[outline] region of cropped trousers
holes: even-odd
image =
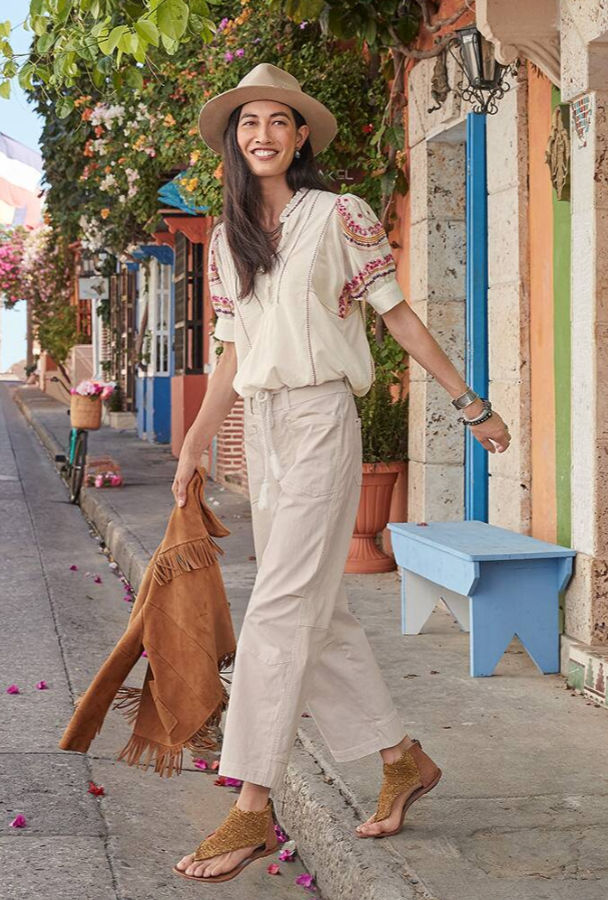
[[[220,774],[276,789],[282,782],[303,710],[309,711],[336,762],[351,761],[398,743],[406,734],[362,627],[349,610],[343,582],[343,572],[356,517],[361,486],[362,461],[361,430],[352,392],[344,380],[301,388],[258,392],[254,398],[245,398],[245,439],[257,574],[238,641],[219,770]]]

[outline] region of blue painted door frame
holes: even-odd
[[[488,338],[487,315],[488,269],[487,178],[486,153],[486,115],[469,112],[467,117],[466,144],[466,381],[482,397],[488,397]],[[488,522],[488,455],[467,428],[465,447],[465,519],[472,519]]]

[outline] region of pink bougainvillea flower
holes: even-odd
[[[271,875],[276,875],[280,873],[280,866],[276,863],[271,863],[267,868],[267,872]]]
[[[232,62],[234,58],[234,54],[230,51],[226,51],[224,55],[225,60],[228,62]]]
[[[88,792],[96,796],[105,796],[105,791],[103,787],[97,785],[92,781],[87,782],[89,785]]]
[[[101,576],[97,575],[96,575],[93,580],[94,580],[94,583],[99,584],[103,583],[102,580]]]
[[[76,571],[78,570],[78,566],[75,564],[73,564],[69,567],[71,571]]]
[[[27,823],[25,818],[22,814],[18,814],[10,823],[10,827],[15,828],[21,828],[26,827]]]
[[[211,770],[213,771],[217,771],[219,768],[219,760],[214,760],[211,765]]]
[[[238,787],[242,786],[242,780],[230,777],[224,777],[224,782],[225,786]]]
[[[199,759],[194,759],[193,763],[196,768],[203,771],[209,768],[207,761],[201,758],[197,758]]]
[[[301,875],[297,876],[295,880],[295,884],[301,885],[307,889],[312,891],[317,890],[313,884],[314,880],[313,876],[307,873],[302,873]]]
[[[143,657],[147,657],[148,655],[146,651],[144,650],[141,655]]]
[[[240,58],[242,58],[245,54],[245,50],[241,48],[240,48],[236,50],[236,56]]]
[[[275,834],[279,843],[285,843],[288,839],[287,835],[281,828],[278,824],[274,824],[274,830]]]
[[[283,846],[279,854],[279,859],[282,861],[287,861],[289,862],[294,861],[296,854],[296,846],[295,841],[287,841]]]
[[[12,684],[6,689],[6,693],[11,694],[19,694],[20,692],[18,687],[16,684]]]
[[[47,684],[45,680],[41,680],[37,683],[36,684],[36,688],[39,690],[45,690],[48,688]]]
[[[220,786],[225,786],[226,782],[224,776],[218,776],[214,782],[215,785]]]

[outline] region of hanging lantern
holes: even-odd
[[[483,36],[474,25],[455,30],[454,45],[458,45],[460,53],[455,54],[450,44],[449,50],[463,74],[466,81],[461,88],[454,88],[455,92],[464,100],[473,104],[473,112],[480,113],[495,114],[498,110],[497,101],[501,99],[510,87],[506,77],[511,67],[500,64],[496,59],[494,45]]]

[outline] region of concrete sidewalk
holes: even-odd
[[[541,676],[517,642],[511,646],[491,679],[471,679],[468,674],[468,640],[446,612],[437,609],[422,636],[402,636],[399,625],[399,579],[395,573],[381,576],[346,576],[351,608],[363,624],[410,735],[418,737],[445,771],[439,787],[410,811],[403,833],[381,841],[356,839],[353,826],[373,813],[381,779],[379,760],[373,756],[347,765],[333,762],[311,719],[304,717],[283,789],[274,802],[283,826],[291,833],[325,900],[395,900],[409,897],[435,900],[601,900],[608,896],[608,868],[605,851],[608,840],[608,778],[605,711],[567,689],[561,676]],[[162,536],[172,501],[170,486],[176,464],[168,449],[139,441],[132,431],[117,432],[104,428],[90,436],[89,454],[114,456],[122,466],[126,484],[121,489],[84,490],[81,509],[99,531],[131,584],[136,587],[149,557]],[[238,631],[256,574],[248,501],[209,482],[206,496],[233,534],[222,542],[226,552],[220,563]],[[14,397],[52,456],[66,446],[69,423],[64,407],[33,388],[17,389]]]

